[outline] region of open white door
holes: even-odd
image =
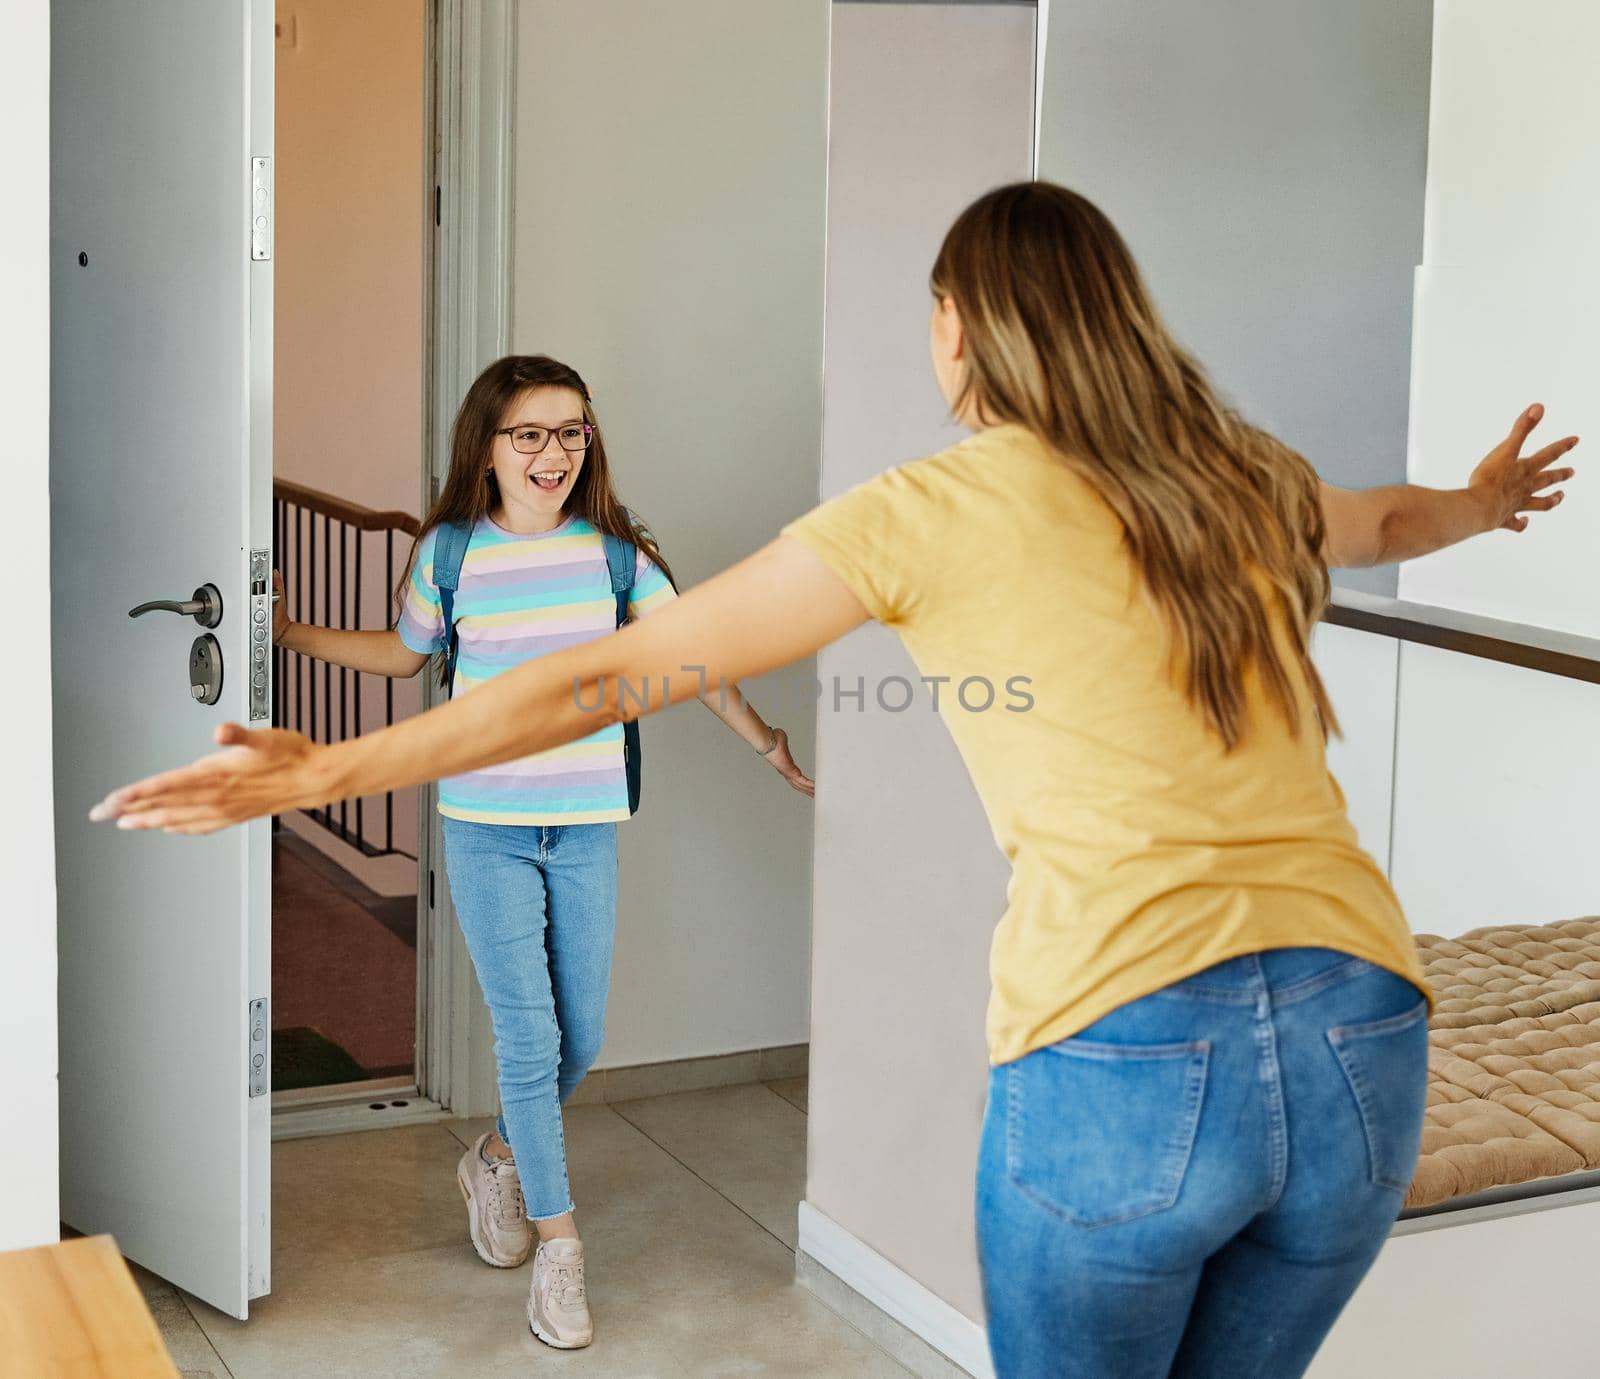
[[[254,657],[253,618],[265,605],[271,509],[271,182],[274,22],[271,0],[54,0],[52,7],[52,589],[60,971],[62,1218],[77,1230],[112,1233],[127,1256],[238,1318],[269,1287],[270,1019],[270,838],[265,822],[201,840],[127,834],[85,818],[107,788],[204,753],[219,722],[267,719],[270,656]],[[151,600],[187,601],[205,584],[220,594],[220,620],[157,610],[130,620],[131,608]],[[214,703],[203,682],[221,672]]]

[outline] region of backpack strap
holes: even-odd
[[[637,549],[633,544],[617,536],[607,533],[603,537],[613,594],[616,601],[616,624],[619,628],[628,620],[628,606],[636,574]]]
[[[459,638],[455,626],[454,603],[465,555],[471,538],[471,527],[456,523],[442,523],[437,527],[432,567],[433,581],[440,597],[445,643],[445,682],[447,694],[453,691],[453,682],[459,649]]]
[[[628,621],[628,609],[636,571],[637,549],[634,544],[609,533],[603,533],[603,540],[616,607],[616,626],[621,627]],[[630,720],[624,724],[625,763],[629,795],[630,813],[637,812],[640,800],[642,759],[638,720]],[[639,526],[632,514],[626,510],[630,526]]]

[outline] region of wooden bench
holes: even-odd
[[[0,1254],[0,1377],[20,1379],[179,1379],[153,1319],[115,1242],[107,1235]]]

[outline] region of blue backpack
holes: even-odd
[[[459,638],[454,619],[454,600],[466,551],[471,539],[471,528],[453,523],[443,523],[438,527],[433,559],[433,579],[440,596],[446,641],[445,662],[446,688],[452,688],[459,649]],[[636,568],[636,546],[610,533],[602,533],[612,589],[616,602],[616,625],[620,628],[627,620],[628,606]],[[641,793],[641,753],[638,721],[630,720],[624,724],[624,747],[630,814],[637,812]]]

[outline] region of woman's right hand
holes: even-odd
[[[272,588],[274,597],[272,607],[272,634],[274,646],[282,643],[283,638],[291,624],[291,620],[288,611],[285,586],[281,575],[275,568],[272,573]]]
[[[248,730],[237,723],[224,723],[215,730],[214,740],[222,750],[201,758],[189,766],[162,773],[114,791],[90,812],[91,821],[117,820],[120,829],[157,830],[181,834],[204,834],[258,816],[317,806],[330,790],[338,791],[322,766],[332,748],[313,743],[298,733],[281,729]]]

